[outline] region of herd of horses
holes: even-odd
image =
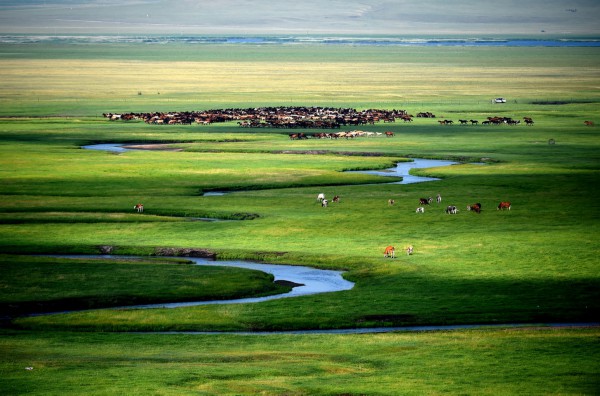
[[[103,113],[104,117],[112,121],[120,121],[142,120],[148,124],[163,125],[189,125],[193,124],[208,125],[213,123],[237,121],[240,127],[253,128],[276,128],[335,129],[349,125],[354,126],[401,120],[408,122],[412,121],[412,116],[404,110],[389,110],[375,109],[359,110],[351,108],[288,106],[278,107],[235,108],[200,111],[133,113],[116,114],[112,113]]]
[[[482,121],[481,125],[518,125],[522,122],[520,120],[516,120],[511,117],[494,116],[486,117],[486,120]],[[479,121],[472,119],[468,120],[464,119],[458,119],[460,125],[479,125]],[[530,117],[523,117],[524,123],[528,126],[533,126],[535,121]],[[453,125],[455,121],[447,119],[442,120],[438,120],[439,125]]]
[[[161,125],[189,125],[193,124],[206,125],[225,122],[237,121],[239,126],[245,128],[274,128],[297,129],[338,129],[344,126],[374,125],[379,122],[395,122],[399,120],[405,122],[412,122],[414,117],[405,110],[389,110],[375,109],[359,110],[351,108],[316,107],[297,107],[271,107],[218,109],[202,111],[131,113],[103,113],[104,117],[112,121],[123,121],[142,120],[148,124]],[[509,117],[493,116],[481,122],[482,125],[517,125],[522,122]],[[459,125],[479,125],[479,120],[472,120],[458,119]],[[428,112],[418,112],[415,118],[436,118],[435,114]],[[455,121],[448,119],[437,120],[440,125],[453,125]],[[532,117],[522,117],[526,125],[534,125]]]
[[[419,206],[416,210],[416,213],[424,213],[425,209],[424,206],[432,204],[434,200],[432,196],[427,198],[419,198]],[[467,211],[472,211],[478,214],[480,214],[482,210],[482,203],[474,203],[466,206]],[[385,248],[384,253],[384,258],[395,258],[395,247],[391,245]],[[319,193],[317,196],[317,201],[320,202],[322,207],[328,207],[328,201],[324,193]],[[511,203],[507,201],[502,201],[497,205],[497,210],[511,210]],[[456,205],[448,205],[444,211],[447,214],[457,214],[459,210]],[[404,249],[407,253],[407,255],[412,255],[414,251],[413,245],[409,245]],[[436,199],[436,203],[441,204],[442,200],[441,194],[437,194]],[[388,199],[388,205],[392,206],[396,204],[394,199]],[[333,199],[333,202],[340,202],[340,196],[336,195]]]

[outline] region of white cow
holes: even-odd
[[[417,207],[416,209],[416,213],[424,213],[425,209],[424,207]]]

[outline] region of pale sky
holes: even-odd
[[[326,34],[486,34],[539,34],[543,31],[549,35],[600,35],[600,0],[424,0],[420,1],[396,0],[212,0],[92,0],[88,1],[66,0],[0,0],[0,33],[75,34],[97,33],[102,34]]]

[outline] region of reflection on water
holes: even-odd
[[[115,308],[124,309],[163,308],[171,308],[204,305],[250,303],[254,303],[277,299],[348,290],[354,288],[354,283],[346,280],[342,277],[343,271],[325,270],[302,266],[281,265],[267,264],[236,260],[222,261],[213,261],[205,258],[185,257],[178,257],[179,259],[184,258],[193,262],[197,265],[235,267],[260,271],[274,275],[274,281],[286,280],[301,285],[293,288],[289,293],[260,297],[229,300],[201,301],[151,304],[117,307]],[[103,258],[118,259],[137,258],[139,257],[100,255],[63,255],[59,257],[72,258],[88,258],[92,259]]]
[[[383,170],[361,171],[350,171],[352,172],[384,176],[403,177],[401,181],[390,183],[393,184],[407,184],[423,182],[440,180],[439,178],[415,176],[409,174],[411,169],[416,169],[437,167],[446,166],[457,164],[456,162],[445,160],[439,160],[415,158],[410,162],[401,162],[397,163],[396,167]]]

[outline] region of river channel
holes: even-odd
[[[351,173],[363,173],[382,176],[395,177],[402,177],[402,180],[391,184],[407,184],[424,182],[440,180],[441,179],[430,177],[425,177],[410,175],[410,170],[454,165],[459,163],[453,161],[445,160],[439,160],[419,158],[413,158],[412,161],[404,162],[398,162],[395,167],[382,170],[347,171]],[[110,151],[108,152],[121,153],[133,150],[143,150],[130,148],[130,146],[137,146],[134,143],[126,144],[104,143],[106,144],[98,144],[82,146],[83,149]],[[204,195],[221,195],[226,194],[223,192],[208,192]]]
[[[255,303],[277,299],[322,293],[350,290],[355,284],[346,280],[342,277],[343,271],[322,270],[303,266],[275,265],[241,261],[212,261],[207,259],[190,257],[188,259],[198,265],[228,266],[262,271],[273,275],[275,281],[280,280],[289,281],[300,285],[293,288],[290,292],[271,296],[230,300],[181,302],[177,303],[165,303],[127,306],[112,309],[136,309],[173,308],[203,305],[250,303]],[[600,323],[547,323],[545,324],[478,324],[435,326],[389,327],[345,329],[268,332],[232,332],[236,334],[258,335],[281,334],[313,334],[318,333],[333,334],[353,334],[376,333],[399,331],[432,331],[477,328],[534,326],[551,327],[577,327],[598,326]],[[405,184],[436,180],[435,178],[417,177],[409,174],[410,170],[416,168],[426,168],[452,165],[457,163],[449,161],[422,159],[414,159],[414,161],[397,163],[397,167],[382,171],[358,171],[377,175],[403,177],[402,181],[396,183]],[[131,149],[124,148],[122,144],[101,144],[82,147],[86,149],[101,150],[115,152],[124,152]],[[80,258],[118,258],[118,256],[103,255],[75,256],[71,255],[61,257]],[[165,332],[162,334],[225,334],[222,332]]]

